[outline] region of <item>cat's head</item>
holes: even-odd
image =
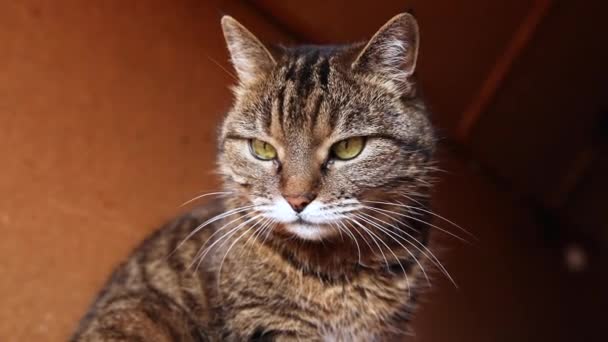
[[[417,95],[413,78],[417,57],[419,36],[417,23],[410,14],[400,14],[388,21],[368,42],[342,46],[310,46],[266,48],[258,39],[234,19],[225,16],[221,22],[239,82],[235,89],[236,99],[221,128],[219,165],[227,188],[237,194],[241,206],[252,206],[249,218],[261,226],[266,222],[274,222],[274,232],[310,241],[333,238],[348,229],[357,229],[354,221],[365,222],[365,215],[375,216],[379,212],[365,211],[366,207],[380,208],[383,202],[406,203],[427,192],[429,165],[435,142],[434,135],[423,104]]]

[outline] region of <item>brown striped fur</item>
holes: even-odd
[[[424,266],[433,263],[427,245],[429,231],[427,205],[435,140],[422,99],[418,96],[413,78],[418,46],[418,30],[414,17],[403,13],[390,20],[367,44],[336,46],[264,47],[253,35],[233,19],[226,16],[221,22],[239,79],[234,106],[225,119],[220,132],[219,168],[228,194],[225,199],[175,220],[147,239],[114,274],[79,327],[72,341],[178,341],[311,340],[362,341],[402,339],[409,330],[409,322],[425,277]],[[348,161],[336,160],[329,152],[333,143],[352,136],[366,137],[362,155]],[[294,226],[308,220],[304,210],[297,222],[285,217],[297,215],[279,204],[285,197],[306,195],[310,200],[311,219],[324,221],[315,225]],[[267,162],[254,158],[248,146],[250,139],[260,139],[275,146],[279,158]],[[234,211],[198,230],[207,220],[230,210]],[[325,222],[324,215],[343,215],[347,216]]]

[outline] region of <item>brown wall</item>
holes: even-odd
[[[532,199],[562,221],[560,225],[585,239],[597,239],[604,251],[608,246],[608,203],[605,199],[607,184],[602,176],[608,164],[608,96],[608,49],[601,28],[604,24],[608,3],[601,1],[583,2],[571,1],[554,5],[539,26],[529,46],[513,67],[494,100],[474,127],[470,139],[470,148],[473,154],[502,178],[516,191]]]

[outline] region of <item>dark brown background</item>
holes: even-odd
[[[229,66],[219,27],[221,14],[232,14],[267,42],[345,42],[368,38],[381,24],[400,11],[413,9],[420,22],[422,39],[419,74],[443,140],[443,174],[435,200],[436,211],[474,232],[480,240],[468,246],[446,238],[441,258],[459,285],[458,290],[439,275],[415,323],[417,341],[604,341],[608,250],[606,159],[608,54],[605,43],[604,14],[608,8],[602,1],[416,1],[311,1],[298,3],[273,0],[247,1],[42,1],[0,2],[0,341],[65,340],[113,267],[151,230],[180,211],[179,204],[202,191],[218,188],[214,176],[215,128],[231,101]],[[587,262],[581,271],[571,271],[564,262],[565,251],[574,246],[586,252]]]

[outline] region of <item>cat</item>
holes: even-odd
[[[72,337],[72,341],[368,341],[404,340],[410,333],[410,324],[417,300],[429,279],[424,267],[439,264],[429,247],[430,221],[428,205],[434,168],[435,134],[414,77],[419,47],[418,24],[413,16],[405,12],[392,18],[367,42],[338,46],[265,47],[251,32],[227,15],[220,20],[238,82],[234,89],[235,101],[220,127],[218,165],[224,186],[223,197],[174,220],[147,238],[113,274]]]

